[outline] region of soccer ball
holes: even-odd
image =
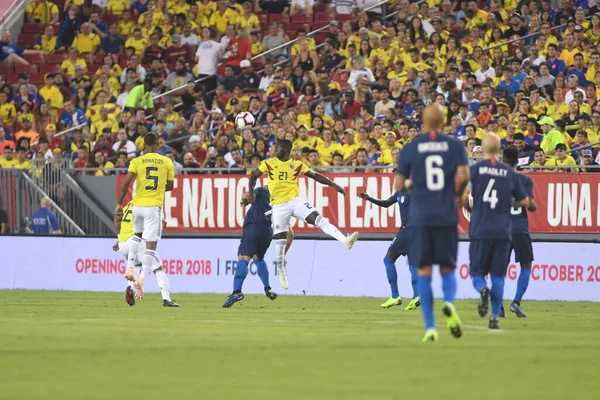
[[[255,120],[254,116],[249,112],[241,112],[236,115],[235,120],[235,124],[238,129],[247,129],[251,128],[254,124]]]

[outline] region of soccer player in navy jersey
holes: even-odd
[[[399,207],[401,226],[396,236],[392,242],[383,260],[391,290],[391,297],[380,306],[383,308],[389,308],[393,306],[398,306],[402,304],[402,299],[399,294],[398,285],[398,278],[395,263],[400,256],[407,256],[410,246],[410,233],[407,227],[409,216],[408,208],[410,203],[410,196],[408,191],[394,193],[389,199],[385,200],[374,199],[364,192],[360,194],[361,198],[381,207],[387,208],[397,203]],[[418,275],[416,267],[410,265],[411,283],[413,290],[413,298],[404,310],[413,310],[420,306],[420,299],[418,295],[417,280]]]
[[[516,172],[508,165],[496,159],[501,149],[500,140],[495,134],[489,134],[482,139],[483,154],[483,160],[470,168],[472,191],[472,207],[469,203],[468,194],[464,195],[462,202],[467,208],[471,208],[470,229],[470,245],[469,249],[470,263],[470,271],[473,285],[480,294],[478,310],[481,317],[485,317],[489,310],[490,292],[492,307],[489,323],[489,329],[499,329],[498,320],[501,310],[504,286],[504,280],[510,256],[512,242],[511,221],[510,215],[512,206],[521,207],[529,207],[529,199],[522,189]],[[504,150],[509,159],[518,158],[518,151],[514,148],[508,148]],[[488,287],[485,277],[489,273],[491,277],[491,292]]]
[[[512,246],[515,256],[515,262],[520,263],[520,273],[517,282],[517,290],[513,301],[510,306],[510,311],[514,313],[520,318],[525,318],[526,316],[521,307],[521,301],[527,289],[530,278],[532,261],[534,260],[532,242],[529,230],[528,221],[528,212],[536,212],[537,206],[533,198],[533,181],[529,176],[522,174],[517,174],[521,186],[525,194],[529,199],[529,207],[514,207],[511,209],[512,231]],[[515,170],[518,160],[514,151],[510,150],[503,153],[503,161]]]
[[[411,202],[409,208],[409,226],[412,238],[408,264],[418,266],[418,289],[426,331],[422,342],[437,341],[438,337],[433,310],[433,294],[431,285],[433,264],[439,264],[443,284],[444,300],[443,311],[447,319],[447,326],[454,337],[459,338],[462,334],[462,324],[454,305],[457,284],[455,274],[458,239],[457,227],[458,223],[457,196],[461,197],[469,181],[469,171],[466,151],[464,145],[458,140],[443,134],[441,130],[444,122],[443,108],[435,104],[427,107],[423,113],[423,134],[418,136],[402,149],[399,159],[396,180],[396,190],[401,192],[412,187]]]
[[[243,224],[241,241],[238,250],[238,260],[234,278],[234,290],[222,307],[227,308],[244,299],[242,291],[243,283],[248,273],[249,262],[254,258],[258,274],[264,286],[265,295],[271,300],[275,300],[279,296],[270,288],[268,267],[264,259],[264,256],[270,245],[273,234],[271,223],[272,208],[270,204],[270,193],[266,187],[259,187],[254,190],[255,200],[247,213]],[[290,228],[288,232],[287,243],[285,249],[286,254],[292,242],[293,238],[293,233]],[[242,205],[248,205],[248,196],[246,192],[242,200]]]

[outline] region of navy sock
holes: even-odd
[[[454,271],[447,272],[442,274],[442,278],[443,298],[445,302],[454,303],[456,294],[457,287],[456,276]]]
[[[514,302],[520,305],[520,303],[527,289],[530,280],[531,270],[530,268],[521,268],[517,283],[517,290],[515,295]]]
[[[234,277],[234,292],[241,292],[244,281],[248,273],[248,261],[242,260],[238,260],[236,270]]]
[[[415,266],[410,266],[409,264],[409,268],[411,276],[411,284],[413,292],[413,298],[419,297],[418,282],[418,268]]]
[[[424,319],[426,329],[435,329],[435,323],[433,309],[433,294],[431,285],[433,277],[429,276],[422,275],[418,277],[418,286],[420,297],[422,314]]]
[[[386,269],[386,273],[388,281],[390,285],[391,291],[391,295],[394,299],[399,297],[398,283],[397,280],[398,280],[396,267],[394,261],[387,257],[384,257],[383,261]]]
[[[487,283],[484,276],[472,276],[472,283],[474,287],[477,292],[480,292],[483,287],[487,286]]]
[[[491,291],[491,313],[493,317],[497,317],[500,313],[502,305],[503,296],[504,288],[504,283],[505,281],[503,276],[491,275],[491,280],[492,284]]]
[[[263,258],[262,260],[258,260],[254,262],[257,268],[257,272],[262,282],[264,287],[270,287],[269,280],[269,275],[268,268],[266,263]]]

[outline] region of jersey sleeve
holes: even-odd
[[[135,158],[133,159],[132,159],[128,168],[128,173],[130,172],[137,175],[137,159]]]
[[[410,169],[410,156],[411,146],[409,145],[402,150],[399,157],[397,168],[397,174],[405,177],[409,179],[411,170]]]
[[[260,164],[258,168],[258,170],[262,172],[264,174],[268,174],[269,169],[267,165],[267,161],[265,160],[263,160]]]
[[[517,173],[513,171],[511,171],[512,178],[514,182],[513,197],[518,201],[520,201],[527,197],[527,195],[523,182],[519,178]]]
[[[175,177],[174,178],[175,173],[174,170],[174,166],[173,162],[169,159],[170,162],[167,163],[167,181],[174,181]]]
[[[54,213],[49,213],[48,216],[51,226],[52,230],[55,231],[59,230],[60,228],[59,222],[57,218]]]
[[[309,170],[308,166],[305,164],[301,162],[298,163],[301,165],[300,172],[300,174],[305,175]]]
[[[524,189],[525,195],[533,197],[533,182],[532,178],[526,175],[520,175],[523,177]]]

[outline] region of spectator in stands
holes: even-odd
[[[4,128],[0,126],[0,149],[4,149],[6,146],[10,146],[13,150],[16,148],[14,141],[6,139],[5,129]]]
[[[80,4],[79,9],[78,19],[83,23],[88,22],[92,14],[95,13],[99,15],[99,16],[103,15],[102,9],[99,5],[93,4],[92,0],[83,0],[82,4]]]
[[[557,166],[571,166],[576,167],[577,164],[573,157],[567,153],[567,146],[563,143],[558,143],[555,148],[556,155],[555,162]],[[578,170],[577,168],[558,168],[556,172],[577,172]]]
[[[101,134],[97,139],[97,141],[94,147],[92,152],[94,155],[94,159],[97,163],[96,157],[96,153],[99,152],[103,154],[106,159],[112,159],[116,156],[116,152],[112,149],[111,144],[109,140],[110,138],[110,134]]]
[[[237,82],[242,88],[242,93],[255,92],[258,90],[261,78],[253,70],[252,65],[249,60],[242,60],[240,63],[240,67],[242,72],[237,78]]]
[[[269,94],[267,96],[266,106],[268,111],[273,111],[276,115],[280,115],[284,111],[287,109],[291,96],[291,92],[289,88],[284,84],[281,77],[275,76],[272,82],[273,91]]]
[[[151,63],[155,60],[159,60],[161,61],[164,59],[166,50],[163,47],[159,46],[159,37],[157,33],[152,33],[150,36],[150,42],[149,46],[145,48],[143,55],[142,62],[143,64],[147,64]]]
[[[44,30],[44,34],[40,35],[36,40],[33,48],[36,50],[40,50],[49,53],[64,51],[64,45],[60,39],[54,34],[54,30],[52,26],[48,25]]]
[[[30,118],[25,118],[21,120],[21,130],[14,134],[15,140],[19,141],[23,137],[28,138],[32,142],[37,142],[39,135],[36,131],[32,129],[32,122]]]
[[[153,109],[154,105],[151,92],[153,86],[152,77],[152,72],[146,79],[143,84],[138,85],[131,90],[127,98],[125,105],[125,109],[131,110],[131,111],[136,109],[141,108]]]
[[[131,6],[131,2],[127,0],[108,0],[108,2],[106,8],[109,14],[116,15],[122,15],[124,12],[129,10]]]
[[[100,45],[100,49],[103,54],[121,54],[124,52],[125,40],[122,36],[118,34],[118,23],[114,22],[109,25],[108,31],[108,35],[104,35],[101,41]]]
[[[195,60],[197,63],[197,75],[208,92],[216,88],[217,82],[216,77],[217,65],[222,55],[222,46],[215,40],[217,37],[217,32],[207,27],[202,29],[202,39],[195,54]]]
[[[93,174],[96,176],[107,176],[111,174],[111,170],[114,168],[114,164],[106,159],[106,157],[102,151],[98,150],[94,152],[95,168],[99,169]]]
[[[191,135],[188,141],[189,145],[189,150],[190,150],[188,154],[192,155],[198,164],[203,164],[207,156],[207,151],[202,145],[200,137],[197,135]]]
[[[18,64],[29,65],[29,62],[20,56],[27,55],[45,55],[46,53],[41,50],[34,50],[24,49],[18,46],[11,43],[11,33],[8,31],[3,31],[0,37],[0,62],[7,64]]]
[[[137,149],[134,143],[128,137],[125,129],[119,129],[116,138],[115,142],[112,147],[114,151],[118,153],[122,152],[126,153],[128,158],[134,158],[137,154]]]
[[[244,60],[250,60],[252,56],[252,45],[248,38],[248,31],[243,28],[239,30],[237,37],[230,40],[225,47],[223,56],[226,60],[224,65],[231,65],[237,74],[240,70],[240,63]]]
[[[78,152],[81,147],[85,147],[86,148],[88,153],[91,152],[92,148],[91,143],[87,140],[84,137],[83,133],[81,129],[75,129],[73,132],[73,140],[71,144],[71,150],[73,153]]]
[[[96,12],[92,12],[88,21],[92,32],[98,35],[102,39],[107,36],[108,32],[108,28],[106,24],[99,19],[101,14]]]
[[[34,130],[38,132],[42,136],[46,136],[47,125],[52,124],[50,125],[55,126],[57,122],[57,117],[55,114],[50,112],[49,104],[46,102],[40,102],[37,107],[35,112],[34,123]],[[1,93],[0,96],[1,99]]]
[[[35,0],[26,7],[25,12],[25,21],[28,23],[49,24],[53,24],[59,21],[59,10],[56,4],[46,0]]]
[[[64,101],[64,108],[60,116],[59,126],[61,130],[69,129],[74,126],[81,125],[87,125],[87,119],[85,113],[80,109],[75,108],[74,102],[69,98]]]
[[[81,22],[77,15],[77,7],[73,5],[67,8],[67,14],[62,22],[57,36],[65,46],[70,46],[74,40],[78,30]]]
[[[184,22],[181,36],[181,40],[182,44],[192,46],[194,49],[199,44],[199,40],[197,35],[192,31],[192,26],[191,22]]]
[[[218,32],[222,33],[222,34],[226,32],[227,28],[230,24],[236,24],[238,20],[238,13],[232,9],[227,7],[227,2],[224,0],[219,0],[217,3],[217,8],[212,14],[209,21],[210,26],[215,28]]]
[[[182,57],[176,61],[175,66],[175,71],[171,72],[159,87],[159,90],[165,89],[170,90],[181,88],[181,90],[172,94],[176,96],[183,91],[187,90],[186,83],[195,81],[193,75],[186,70],[185,61]]]
[[[113,138],[117,134],[119,127],[118,122],[114,119],[109,117],[108,107],[101,107],[99,111],[100,118],[94,119],[96,120],[92,122],[90,132],[93,139],[97,140],[100,135],[102,135],[105,129],[108,128],[109,133]]]
[[[178,118],[174,123],[174,127],[171,133],[170,138],[170,142],[175,142],[179,141],[183,144],[188,140],[192,133],[187,129],[187,121],[183,118]]]
[[[588,149],[586,149],[582,151],[582,155],[581,172],[600,172],[600,165],[596,162],[594,160],[593,154],[592,150]]]
[[[172,36],[172,46],[166,49],[165,56],[165,60],[167,64],[175,64],[178,59],[182,58],[187,65],[187,63],[191,64],[192,58],[191,48],[183,44],[180,35],[176,34]]]
[[[76,48],[79,53],[86,54],[95,54],[99,47],[100,43],[100,38],[97,34],[92,32],[91,27],[89,23],[85,22],[86,23],[82,23],[80,32],[75,38],[72,44],[72,47]],[[89,1],[91,0],[84,0]]]
[[[68,51],[68,55],[66,59],[62,63],[60,68],[67,76],[72,77],[75,75],[75,67],[79,64],[82,68],[83,73],[87,67],[87,64],[84,58],[80,58],[78,52],[77,48],[71,47]]]
[[[263,11],[270,14],[287,14],[289,10],[289,2],[286,0],[265,0],[261,1],[259,0],[255,0],[254,8],[255,7],[255,12],[259,12]]]
[[[43,197],[40,202],[40,209],[31,216],[30,228],[35,235],[47,235],[49,234],[62,235],[62,231],[58,220],[52,209],[52,202],[49,197]]]
[[[269,24],[269,33],[263,37],[262,42],[263,51],[269,51],[280,46],[285,43],[289,42],[289,39],[285,33],[280,29],[277,23],[274,22]],[[286,47],[281,48],[273,51],[269,54],[269,58],[271,58],[278,61],[281,58],[285,58],[287,54]]]
[[[44,78],[44,86],[39,89],[39,94],[50,106],[51,111],[56,114],[58,110],[63,108],[64,104],[64,100],[63,96],[61,92],[54,84],[54,74],[46,74]]]
[[[32,167],[32,164],[30,160],[26,158],[27,153],[27,149],[23,147],[17,147],[16,154],[16,160],[12,168],[17,169],[21,169],[25,170],[30,171]]]
[[[14,156],[14,147],[9,144],[5,144],[3,148],[3,157],[0,157],[0,168],[10,169],[13,168],[15,163],[16,163],[16,159]]]

